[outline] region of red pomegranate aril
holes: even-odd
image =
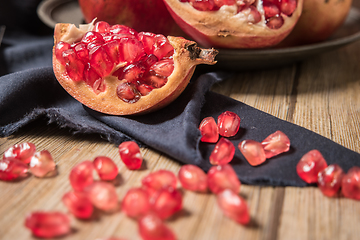
[[[114,185],[110,183],[101,181],[97,181],[99,182],[94,182],[90,185],[86,187],[84,191],[86,194],[91,203],[97,208],[103,210],[103,211],[112,212],[118,209],[119,205],[118,198]]]
[[[146,71],[145,67],[141,64],[137,63],[138,64],[131,64],[126,67],[122,70],[122,73],[120,77],[119,75],[119,79],[124,79],[129,82],[133,82],[143,77],[143,76]]]
[[[20,161],[25,163],[29,163],[32,157],[36,151],[36,148],[34,144],[29,142],[25,142],[23,143],[15,144],[6,150],[3,155],[3,158],[14,158]]]
[[[223,6],[224,5],[231,5],[229,6],[234,5],[236,4],[236,0],[214,0],[214,4],[219,8]]]
[[[148,214],[139,219],[138,223],[139,231],[140,235],[143,240],[175,240],[176,238],[174,234],[171,229],[167,227],[165,223],[157,216],[154,214]]]
[[[120,41],[118,40],[112,40],[108,42],[106,42],[103,46],[103,47],[109,58],[112,63],[118,64],[120,61]]]
[[[280,4],[281,12],[283,13],[287,15],[287,16],[291,16],[296,9],[297,5],[297,4],[296,0],[281,0],[281,6]]]
[[[204,171],[197,166],[195,165],[189,164],[187,165],[183,165],[180,169],[178,173],[178,177],[182,187],[188,190],[198,192],[207,192],[208,185],[207,182],[207,176]]]
[[[201,122],[199,126],[200,134],[201,132],[201,137],[200,141],[202,142],[215,143],[218,141],[219,137],[219,132],[218,127],[213,117],[205,117]]]
[[[130,188],[124,197],[122,201],[122,211],[128,216],[134,218],[138,218],[148,213],[150,209],[150,205],[148,192],[144,189],[140,188]]]
[[[148,74],[146,78],[147,79],[144,79],[146,83],[150,85],[151,87],[156,88],[160,88],[164,86],[167,82],[167,78],[166,77],[162,77],[150,74]]]
[[[104,156],[99,156],[95,158],[93,162],[95,170],[96,170],[101,180],[106,180],[104,181],[110,180],[114,180],[118,174],[118,169],[116,165],[112,159],[108,157]]]
[[[214,1],[215,0],[189,0],[190,4],[196,9],[202,11],[212,11],[216,9],[216,7]]]
[[[90,43],[104,44],[104,40],[101,34],[97,32],[93,31],[88,31],[90,32],[86,32],[84,36],[82,37],[81,42],[82,42],[88,45]]]
[[[348,172],[343,176],[342,181],[341,190],[343,195],[347,198],[353,199],[356,200],[360,200],[360,167],[355,166],[351,168],[350,168]]]
[[[55,47],[55,53],[56,57],[60,62],[63,65],[67,64],[66,63],[63,57],[62,56],[63,52],[71,48],[71,45],[70,44],[66,42],[60,41]]]
[[[135,170],[140,169],[143,161],[143,158],[141,154],[140,149],[137,143],[133,141],[128,141],[121,143],[119,146],[119,151],[120,157],[121,159],[128,169],[133,170]]]
[[[121,56],[120,60],[121,62],[123,61],[128,63],[132,63],[141,59],[145,54],[144,47],[142,43],[136,39],[132,38],[123,38],[119,41],[121,41],[121,47],[120,56]]]
[[[211,164],[214,165],[221,165],[229,163],[233,159],[235,152],[235,148],[232,142],[225,138],[221,138],[217,144],[215,146],[209,158]]]
[[[85,187],[86,187],[92,184],[94,180],[93,179],[93,175],[94,167],[93,162],[87,160],[78,164],[74,167],[72,169],[69,176],[70,183],[74,190],[77,191],[83,191]]]
[[[151,207],[152,211],[156,214],[162,219],[166,219],[172,216],[176,213],[182,209],[182,194],[178,190],[171,187],[167,187],[159,190],[155,193],[152,199],[151,203]]]
[[[152,54],[153,53],[158,59],[161,59],[168,55],[168,53],[173,51],[174,49],[166,37],[160,34],[159,34],[155,36],[155,41]]]
[[[217,194],[226,189],[230,189],[236,193],[238,193],[240,188],[241,184],[234,170],[231,165],[227,164],[223,165],[220,165],[211,167],[207,174],[208,178],[208,186],[211,191],[216,194]]]
[[[146,187],[151,189],[158,190],[167,187],[171,187],[175,189],[177,185],[177,180],[176,176],[173,172],[166,170],[159,170],[154,172],[150,173],[142,179],[142,185]]]
[[[231,137],[236,135],[239,129],[240,125],[240,117],[235,113],[228,111],[226,111],[224,112],[218,116],[217,125],[218,123],[219,133],[220,135],[226,137]]]
[[[264,150],[266,158],[270,158],[285,152],[289,151],[290,147],[290,141],[288,137],[282,132],[278,130],[272,134],[271,134],[261,142],[261,144]]]
[[[264,2],[263,6],[264,10],[265,18],[268,19],[272,17],[276,16],[280,14],[280,10],[275,4]]]
[[[149,94],[153,89],[154,88],[146,84],[140,83],[142,84],[137,85],[137,87],[136,87],[138,91],[139,91],[142,96],[145,96]]]
[[[94,26],[94,31],[101,33],[105,33],[110,31],[110,26],[107,22],[101,21],[97,22]]]
[[[272,17],[268,19],[267,18],[266,25],[271,29],[278,29],[284,24],[284,20],[282,16],[276,16]]]
[[[162,77],[166,77],[170,76],[174,69],[174,62],[171,58],[170,60],[161,60],[157,62],[150,67],[149,72],[154,75]]]
[[[0,160],[0,180],[5,181],[10,181],[25,177],[27,175],[29,168],[29,166],[25,163],[14,158],[6,158],[2,160]]]
[[[316,183],[318,179],[318,173],[328,167],[326,161],[322,155],[318,150],[314,149],[303,155],[303,156],[298,163],[296,167],[296,170],[299,177],[303,180],[308,183]]]
[[[25,222],[25,226],[30,229],[33,235],[37,237],[44,238],[53,238],[63,236],[70,233],[71,231],[70,221],[69,217],[65,214],[60,212],[44,212],[38,211],[32,213],[27,216]]]
[[[114,61],[113,63],[110,58],[106,52],[104,48],[101,47],[95,48],[89,52],[89,61],[91,65],[98,74],[102,77],[104,77],[110,74],[113,69],[114,65]]]
[[[93,69],[89,63],[88,63],[84,72],[84,80],[88,86],[89,85],[93,89],[95,93],[99,93],[105,90],[105,84],[103,84],[103,80],[99,74]]]
[[[62,201],[69,211],[76,217],[80,219],[88,219],[92,216],[93,212],[93,208],[94,209],[92,204],[84,193],[80,192],[75,192],[71,191],[64,194],[62,198]]]
[[[150,55],[146,55],[142,60],[143,64],[144,62],[145,67],[149,68],[151,66],[157,62],[158,60],[158,58],[153,54],[148,54]]]
[[[342,169],[339,165],[335,164],[331,164],[326,168],[318,173],[318,179],[317,184],[319,188],[323,194],[329,197],[333,197],[334,196],[338,193],[341,186],[342,180],[344,173]]]
[[[72,48],[69,49],[63,52],[62,56],[66,64],[65,67],[68,74],[70,78],[74,81],[79,81],[83,79],[84,75],[83,73],[84,73],[85,66],[83,62],[81,61],[80,60],[75,52]]]
[[[43,150],[43,151],[35,153],[30,162],[30,170],[33,175],[37,177],[44,177],[49,175],[50,174],[54,174],[56,169],[56,165],[50,152],[46,150]]]
[[[73,48],[75,51],[79,59],[84,62],[87,62],[89,58],[89,51],[86,44],[81,42],[80,42],[76,44]]]
[[[255,166],[259,165],[265,162],[266,161],[266,157],[262,144],[256,141],[252,140],[245,140],[240,143],[239,143],[238,147],[241,152],[250,165]]]
[[[155,38],[156,34],[148,32],[140,32],[138,35],[138,40],[143,43],[145,53],[148,55],[153,54],[154,46],[155,42]]]
[[[116,93],[119,98],[125,102],[129,103],[133,103],[138,101],[141,97],[141,95],[134,84],[126,82],[123,82],[117,86]]]
[[[247,204],[245,200],[242,197],[235,193],[230,189],[226,189],[218,194],[217,195],[217,203],[218,205],[226,216],[241,224],[245,225],[249,223],[250,221],[250,217]]]
[[[119,25],[118,24],[110,26],[110,30],[108,30],[112,33],[117,34],[129,34],[137,36],[135,35],[139,34],[133,29],[129,27],[123,25]]]

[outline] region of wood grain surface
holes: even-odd
[[[277,69],[239,72],[234,77],[214,86],[213,90],[243,102],[280,118],[302,126],[330,139],[350,149],[360,153],[360,41],[340,49],[320,55],[299,63]],[[238,225],[223,215],[216,203],[215,195],[209,194],[199,194],[184,190],[184,210],[166,222],[179,239],[186,240],[244,239],[261,240],[297,240],[360,239],[360,202],[339,197],[333,198],[324,197],[316,187],[299,188],[295,187],[265,187],[242,185],[240,195],[246,199],[250,208],[251,222],[248,226]],[[141,171],[128,171],[121,162],[116,146],[107,142],[97,135],[75,135],[68,129],[62,129],[54,124],[47,124],[46,119],[41,119],[30,124],[10,137],[0,139],[0,155],[12,144],[28,141],[34,143],[38,150],[48,149],[58,165],[58,176],[51,178],[41,179],[31,176],[19,182],[0,182],[0,240],[35,239],[24,226],[24,220],[27,213],[36,210],[58,210],[67,212],[61,201],[62,195],[71,189],[68,179],[69,170],[76,164],[84,160],[90,160],[99,155],[105,155],[114,159],[119,167],[120,176],[116,189],[120,200],[129,188],[139,186],[143,176],[156,169],[167,169],[176,173],[180,167],[179,163],[151,149],[141,149],[146,165]],[[73,233],[60,239],[88,240],[112,236],[127,239],[140,239],[136,222],[128,218],[121,211],[114,214],[99,213],[90,221],[82,221],[72,218]]]

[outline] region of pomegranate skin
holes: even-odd
[[[285,20],[283,26],[278,29],[271,29],[266,27],[262,20],[259,24],[247,24],[243,21],[238,20],[236,15],[230,14],[225,11],[199,11],[193,8],[190,4],[184,3],[178,0],[163,0],[171,15],[183,31],[191,37],[203,47],[230,48],[246,49],[249,48],[263,48],[273,46],[282,41],[291,31],[301,15],[303,0],[298,0],[296,9],[291,16],[283,16]]]
[[[293,30],[279,45],[279,46],[283,47],[309,44],[318,42],[323,41],[329,38],[344,22],[349,12],[350,8],[352,4],[352,0],[333,1],[323,0],[304,0],[303,11],[301,16],[298,21]]]
[[[91,22],[95,17],[99,21],[107,21],[110,25],[119,24],[128,26],[138,31],[145,31],[167,35],[177,35],[182,36],[183,32],[182,31],[175,22],[167,10],[162,0],[139,0],[135,1],[131,0],[80,0],[78,1],[86,22]]]

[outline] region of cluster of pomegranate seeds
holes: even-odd
[[[178,178],[183,188],[184,188],[191,191],[200,192],[206,192],[208,187],[207,180],[207,176],[204,171],[197,166],[190,164],[186,164],[188,165],[183,165],[180,169],[178,173]]]
[[[36,147],[33,143],[25,142],[24,143],[16,144],[12,146],[5,151],[3,155],[3,159],[8,158],[13,158],[18,160],[27,164],[30,163],[31,159],[35,153],[36,151]]]
[[[240,196],[230,189],[225,189],[217,195],[217,202],[219,206],[222,210],[224,214],[228,217],[241,224],[247,225],[250,221],[250,216],[248,211],[248,207],[246,201]]]
[[[34,236],[42,238],[50,238],[59,237],[68,234],[71,230],[69,217],[65,214],[60,212],[33,212],[27,216],[25,222],[25,226],[31,230]]]
[[[297,173],[301,179],[308,183],[316,183],[318,179],[318,173],[328,167],[326,161],[322,155],[318,150],[314,149],[305,154],[300,160],[297,165],[296,168]]]
[[[225,0],[178,0],[181,2],[187,2],[194,8],[200,11],[218,11],[221,7],[225,6],[233,6],[237,8],[236,13],[246,15],[249,23],[255,24],[261,21],[261,15],[259,10],[257,7],[258,2],[254,0],[247,1]],[[265,19],[265,23],[269,28],[274,29],[278,29],[284,24],[284,20],[282,15],[291,16],[295,10],[297,6],[297,0],[280,0],[276,1],[272,0],[264,0],[262,2]]]
[[[141,155],[139,146],[133,141],[126,141],[128,142],[124,142],[119,145],[119,152],[121,159],[128,169],[133,170],[135,170],[140,169],[143,161],[142,155]]]
[[[343,176],[341,188],[342,189],[342,193],[345,197],[357,200],[360,200],[360,168],[355,166],[354,166]]]
[[[134,103],[154,89],[159,88],[165,85],[174,68],[174,62],[172,58],[174,51],[173,47],[164,35],[145,32],[137,33],[135,30],[123,25],[116,25],[110,26],[107,22],[100,21],[95,24],[93,30],[86,33],[79,42],[69,43],[60,41],[55,47],[55,55],[59,62],[64,66],[69,77],[74,81],[84,81],[98,94],[106,89],[104,78],[111,75],[118,78],[118,83],[116,91],[117,96],[126,103]]]

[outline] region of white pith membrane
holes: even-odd
[[[196,9],[188,2],[181,2],[178,0],[164,0],[166,6],[174,19],[181,28],[191,37],[202,46],[207,47],[236,48],[260,48],[272,46],[278,43],[290,33],[301,14],[302,10],[303,0],[297,0],[297,7],[290,17],[282,13],[278,14],[284,19],[283,25],[277,29],[270,29],[266,24],[262,0],[257,0],[251,5],[256,6],[257,10],[261,15],[261,20],[256,23],[252,23],[252,17],[249,10],[244,10],[237,13],[237,5],[224,5],[217,10],[213,11],[201,11]]]
[[[55,75],[59,82],[69,94],[82,103],[90,108],[104,113],[116,115],[127,115],[140,113],[144,113],[158,109],[168,104],[176,98],[186,87],[190,79],[197,64],[215,64],[214,58],[217,52],[216,50],[205,51],[196,58],[193,57],[187,47],[195,45],[195,43],[182,38],[168,37],[169,42],[174,48],[174,54],[172,58],[174,61],[174,69],[170,76],[168,76],[166,84],[160,88],[155,88],[147,95],[143,96],[137,101],[133,103],[127,103],[117,97],[117,87],[123,80],[111,75],[118,69],[128,63],[121,62],[112,70],[110,74],[103,77],[106,87],[104,91],[98,92],[94,91],[90,86],[83,81],[73,81],[66,72],[65,66],[61,64],[53,52],[53,66]],[[54,35],[54,53],[56,44],[62,41],[72,44],[81,40],[85,33],[94,29],[95,19],[92,23],[81,25],[77,28],[74,24],[65,24],[61,23],[56,25]]]

